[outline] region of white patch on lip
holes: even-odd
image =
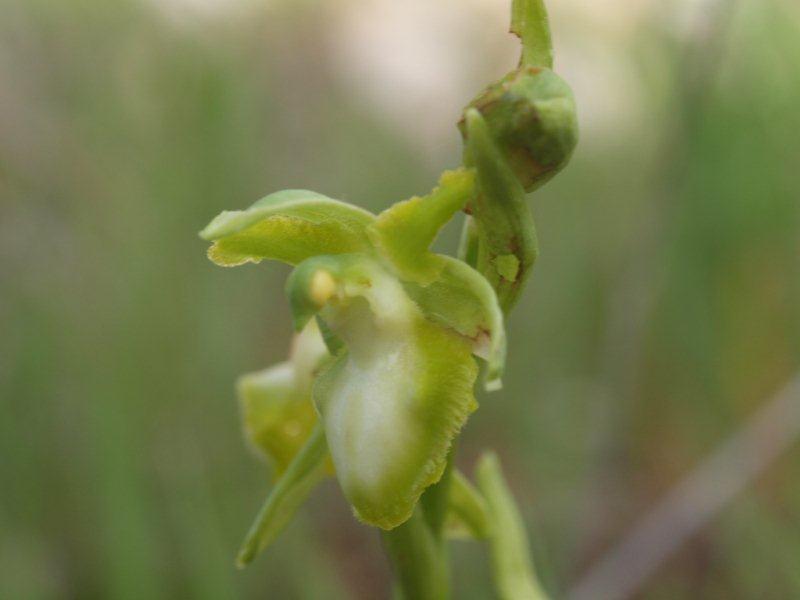
[[[412,350],[395,341],[392,348],[385,347],[375,352],[374,357],[366,361],[349,360],[342,375],[342,383],[335,392],[327,407],[325,419],[329,446],[339,469],[339,477],[353,479],[342,482],[344,487],[372,490],[378,493],[385,483],[384,478],[398,461],[403,461],[409,445],[414,443],[413,400],[415,396],[414,373],[408,371],[413,358],[409,354]]]

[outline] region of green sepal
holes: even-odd
[[[364,210],[317,193],[303,190],[285,190],[268,195],[244,211],[225,211],[216,217],[199,235],[204,239],[214,242],[208,252],[209,258],[218,265],[235,266],[250,262],[257,263],[264,259],[272,259],[294,264],[316,255],[369,251],[371,247],[365,228],[374,221],[374,215]]]
[[[256,555],[272,543],[289,522],[298,508],[303,504],[311,492],[326,475],[326,466],[327,450],[323,428],[317,425],[303,447],[290,463],[287,469],[274,485],[255,520],[247,534],[237,557],[237,567],[242,568],[252,561]]]
[[[542,589],[534,573],[524,523],[503,475],[498,458],[494,453],[486,453],[479,462],[476,471],[476,477],[479,488],[486,502],[490,524],[489,539],[493,573],[499,598],[503,600],[546,600],[547,596]]]

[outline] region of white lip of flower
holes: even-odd
[[[406,293],[398,280],[369,258],[343,256],[336,300],[320,311],[320,316],[344,342],[347,348],[319,377],[314,388],[314,401],[323,419],[327,441],[341,486],[360,519],[388,530],[408,519],[420,494],[441,476],[451,440],[475,407],[472,386],[477,371],[469,342],[428,321]],[[441,376],[442,358],[456,370],[461,370],[461,385],[445,389],[436,382],[448,379]],[[316,273],[309,278],[309,294],[313,291]],[[443,354],[438,361],[430,358],[437,353]],[[297,272],[302,274],[305,265],[300,265]]]

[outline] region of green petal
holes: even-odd
[[[294,458],[285,472],[273,487],[247,535],[237,558],[237,564],[240,568],[252,561],[255,556],[269,545],[285,527],[296,511],[305,501],[310,493],[326,473],[325,465],[327,454],[324,434],[321,427],[316,427],[302,449]]]
[[[452,440],[476,406],[472,390],[477,371],[470,341],[455,332],[427,320],[408,296],[399,281],[377,263],[363,257],[335,257],[336,261],[316,259],[298,266],[298,270],[325,268],[336,284],[320,314],[347,347],[317,378],[312,394],[325,425],[326,435],[338,478],[348,500],[361,520],[389,530],[408,519],[421,493],[440,478],[446,462],[446,455]],[[296,293],[303,289],[313,296],[313,284],[297,285]],[[312,282],[315,275],[305,273],[298,281]]]
[[[438,265],[429,259],[433,256],[428,250],[440,230],[469,200],[473,192],[475,175],[473,170],[461,169],[456,171],[447,171],[442,175],[438,186],[428,196],[412,198],[396,204],[380,214],[368,230],[373,243],[401,274],[405,278],[412,278],[423,284],[428,283],[438,274]]]
[[[408,293],[429,319],[451,328],[472,340],[474,353],[487,360],[486,385],[487,390],[495,390],[500,387],[506,352],[506,340],[502,313],[495,293],[488,281],[474,269],[461,261],[442,255],[435,255],[440,271],[438,278],[426,286],[407,281],[405,286]]]
[[[264,259],[273,259],[293,264],[319,254],[336,254],[371,250],[371,246],[366,233],[366,227],[374,221],[374,215],[364,210],[310,191],[298,190],[285,190],[270,195],[258,201],[249,209],[242,211],[226,211],[217,216],[200,234],[202,238],[214,242],[209,251],[209,259],[222,266],[234,266],[250,262],[257,263]]]

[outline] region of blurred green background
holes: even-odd
[[[291,334],[282,290],[287,269],[273,264],[225,270],[212,266],[196,233],[221,209],[243,208],[272,190],[305,187],[376,210],[433,186],[439,171],[461,160],[456,121],[464,102],[512,67],[517,46],[507,31],[507,0],[159,0],[0,0],[0,599],[95,598],[387,598],[389,572],[375,532],[354,522],[333,481],[323,487],[276,545],[243,573],[232,568],[238,544],[268,489],[268,474],[242,444],[232,383],[237,375],[283,359]],[[800,12],[795,0],[659,3],[654,0],[551,1],[558,71],[576,88],[583,137],[571,167],[533,197],[542,254],[523,301],[510,320],[510,362],[504,391],[483,398],[460,443],[459,462],[468,473],[482,448],[496,447],[525,514],[542,580],[555,597],[563,597],[683,475],[738,430],[796,373],[800,359]],[[800,450],[795,444],[652,574],[634,595],[643,598],[799,598],[800,587]],[[456,599],[492,598],[486,556],[479,546],[460,543],[453,546]],[[439,243],[452,250],[457,232],[454,226]]]

